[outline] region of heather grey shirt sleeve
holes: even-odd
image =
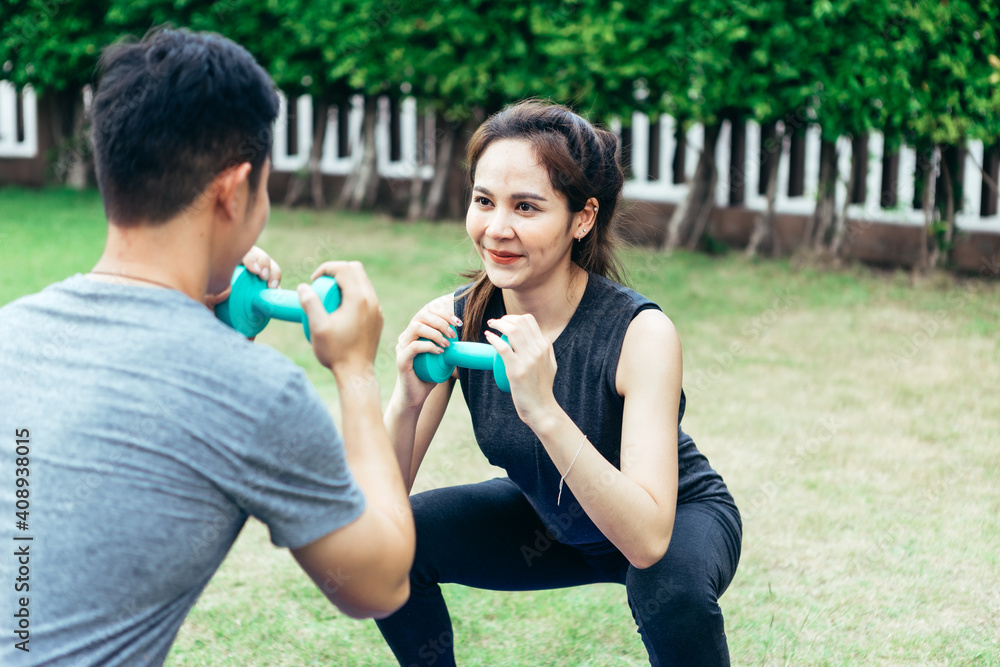
[[[364,498],[347,467],[343,443],[324,404],[301,371],[294,374],[276,396],[270,409],[263,419],[253,441],[244,451],[236,452],[235,467],[219,484],[247,513],[260,519],[269,527],[272,541],[276,546],[294,549],[306,545],[356,519],[364,509]]]

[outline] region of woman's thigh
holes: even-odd
[[[619,553],[598,557],[588,556],[555,540],[542,523],[526,498],[510,480],[499,478],[480,483],[435,489],[411,497],[417,532],[417,544],[414,571],[415,583],[452,583],[492,590],[537,590],[611,581],[622,582],[627,562]]]
[[[654,664],[689,664],[728,665],[728,653],[722,611],[719,605],[719,598],[733,579],[741,552],[742,531],[738,514],[726,508],[705,507],[693,504],[679,506],[675,518],[674,529],[667,553],[659,562],[646,569],[629,568],[626,585],[630,605],[640,633]]]

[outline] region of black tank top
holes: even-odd
[[[619,468],[624,399],[618,394],[615,382],[618,362],[627,328],[639,312],[660,307],[636,292],[591,272],[586,290],[572,318],[553,345],[558,367],[554,382],[554,397],[590,441],[611,464]],[[470,412],[477,443],[491,464],[505,469],[512,482],[520,488],[547,528],[558,540],[590,553],[605,553],[616,549],[583,512],[568,486],[564,488],[560,505],[556,504],[560,474],[534,433],[519,418],[510,395],[498,390],[491,372],[459,368],[459,380]],[[678,458],[679,470],[678,503],[713,502],[736,508],[724,482],[680,426],[687,402],[682,390],[678,418]],[[506,314],[501,291],[497,289],[486,310],[483,322]],[[455,312],[462,319],[466,300],[458,297],[466,288],[456,291]]]

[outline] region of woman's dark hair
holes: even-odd
[[[189,207],[215,177],[225,169],[247,161],[252,165],[249,181],[251,192],[256,192],[271,147],[273,122],[280,106],[274,83],[246,49],[219,35],[171,29],[155,29],[139,41],[122,41],[105,49],[98,64],[99,82],[91,107],[92,135],[97,176],[108,219],[121,226],[164,222]]]
[[[616,211],[621,199],[624,177],[618,158],[618,139],[612,132],[597,128],[565,106],[533,100],[528,100],[507,107],[490,117],[479,127],[470,140],[467,155],[470,181],[474,184],[477,164],[486,150],[494,141],[506,139],[524,140],[530,143],[539,162],[547,170],[552,186],[565,196],[570,213],[580,212],[591,197],[598,200],[598,211],[593,228],[581,241],[572,245],[572,260],[584,269],[619,282],[623,279],[623,268],[616,254],[618,244]],[[464,293],[467,298],[464,314],[463,339],[477,341],[483,329],[483,318],[486,307],[497,288],[490,282],[484,268],[465,275],[474,282]]]

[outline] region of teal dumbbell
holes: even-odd
[[[310,335],[308,319],[301,305],[296,290],[266,288],[266,282],[240,265],[235,269],[231,282],[232,291],[227,300],[216,305],[215,314],[222,321],[247,337],[254,337],[263,330],[271,319],[302,323],[306,339],[310,341]],[[312,287],[319,297],[326,311],[333,312],[341,303],[340,289],[332,277],[321,276],[312,283]]]
[[[416,375],[423,381],[439,383],[446,381],[457,367],[479,370],[492,371],[498,388],[505,393],[510,393],[510,385],[503,360],[494,347],[486,343],[451,341],[449,347],[444,348],[444,352],[440,354],[422,353],[415,356],[413,364]],[[505,335],[502,340],[507,340]]]

